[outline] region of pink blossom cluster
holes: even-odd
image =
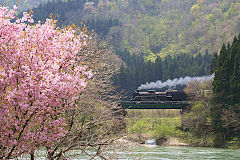
[[[15,17],[16,5],[11,10],[7,7],[0,7],[0,159],[10,154],[15,155],[34,150],[38,147],[44,146],[48,146],[57,141],[67,133],[66,121],[64,113],[75,106],[75,102],[86,85],[86,79],[92,76],[92,71],[76,62],[78,52],[86,45],[88,37],[83,33],[76,35],[75,30],[70,27],[62,29],[56,28],[55,21],[51,19],[47,19],[45,23],[41,23],[33,24],[34,22],[31,15],[27,13],[23,14],[22,18]]]

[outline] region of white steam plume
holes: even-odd
[[[190,77],[188,76],[184,78],[175,79],[171,80],[170,79],[164,82],[159,81],[161,80],[155,82],[145,83],[147,84],[143,84],[137,89],[148,89],[161,88],[165,87],[172,88],[176,87],[178,85],[185,85],[189,82],[194,81],[200,81],[209,80],[214,78],[214,74],[213,74],[209,76],[195,77]]]

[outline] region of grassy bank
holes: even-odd
[[[164,137],[163,138],[175,137],[179,138],[184,137],[184,133],[180,130],[177,128],[181,127],[181,117],[180,110],[129,110],[128,113],[126,120],[127,122],[127,130],[128,134],[133,135],[142,135],[154,138]]]
[[[179,132],[181,131],[176,128],[181,126],[181,122],[180,117],[175,117],[171,118],[167,117],[168,118],[128,118],[127,121],[127,132],[130,134],[145,134],[150,135],[155,138],[160,136],[161,137],[167,137],[178,136]]]

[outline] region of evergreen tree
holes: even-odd
[[[238,115],[240,102],[240,46],[239,40],[235,36],[232,45],[228,44],[227,49],[223,43],[223,45],[219,57],[215,56],[213,60],[212,65],[213,66],[217,63],[216,67],[211,67],[215,69],[215,77],[213,83],[213,90],[214,96],[213,103],[211,109],[212,128],[215,135],[215,141],[214,139],[215,146],[223,146],[227,140],[229,140],[234,136],[238,136],[240,135],[235,133],[239,128],[239,122],[234,123],[228,120],[236,120]]]
[[[210,68],[210,73],[214,73],[217,67],[218,55],[216,51],[213,55],[213,56]]]
[[[229,68],[230,62],[228,56],[229,51],[226,48],[225,44],[223,44],[218,60],[217,66],[217,70],[215,71],[215,75],[213,83],[213,91],[216,96],[215,97],[215,103],[229,102],[228,100],[230,95],[229,94],[229,78],[230,80],[229,73],[231,68]]]
[[[162,81],[163,76],[162,61],[161,57],[159,56],[157,56],[155,63],[155,80],[161,80]]]
[[[236,56],[234,58],[234,66],[233,73],[231,77],[230,84],[230,88],[231,100],[232,104],[240,104],[240,46],[237,51]]]

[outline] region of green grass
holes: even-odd
[[[155,138],[160,137],[170,137],[179,135],[181,131],[176,128],[181,126],[181,118],[179,117],[175,117],[157,118],[153,118],[149,117],[151,118],[127,118],[127,132],[130,134],[146,134],[150,135]]]

